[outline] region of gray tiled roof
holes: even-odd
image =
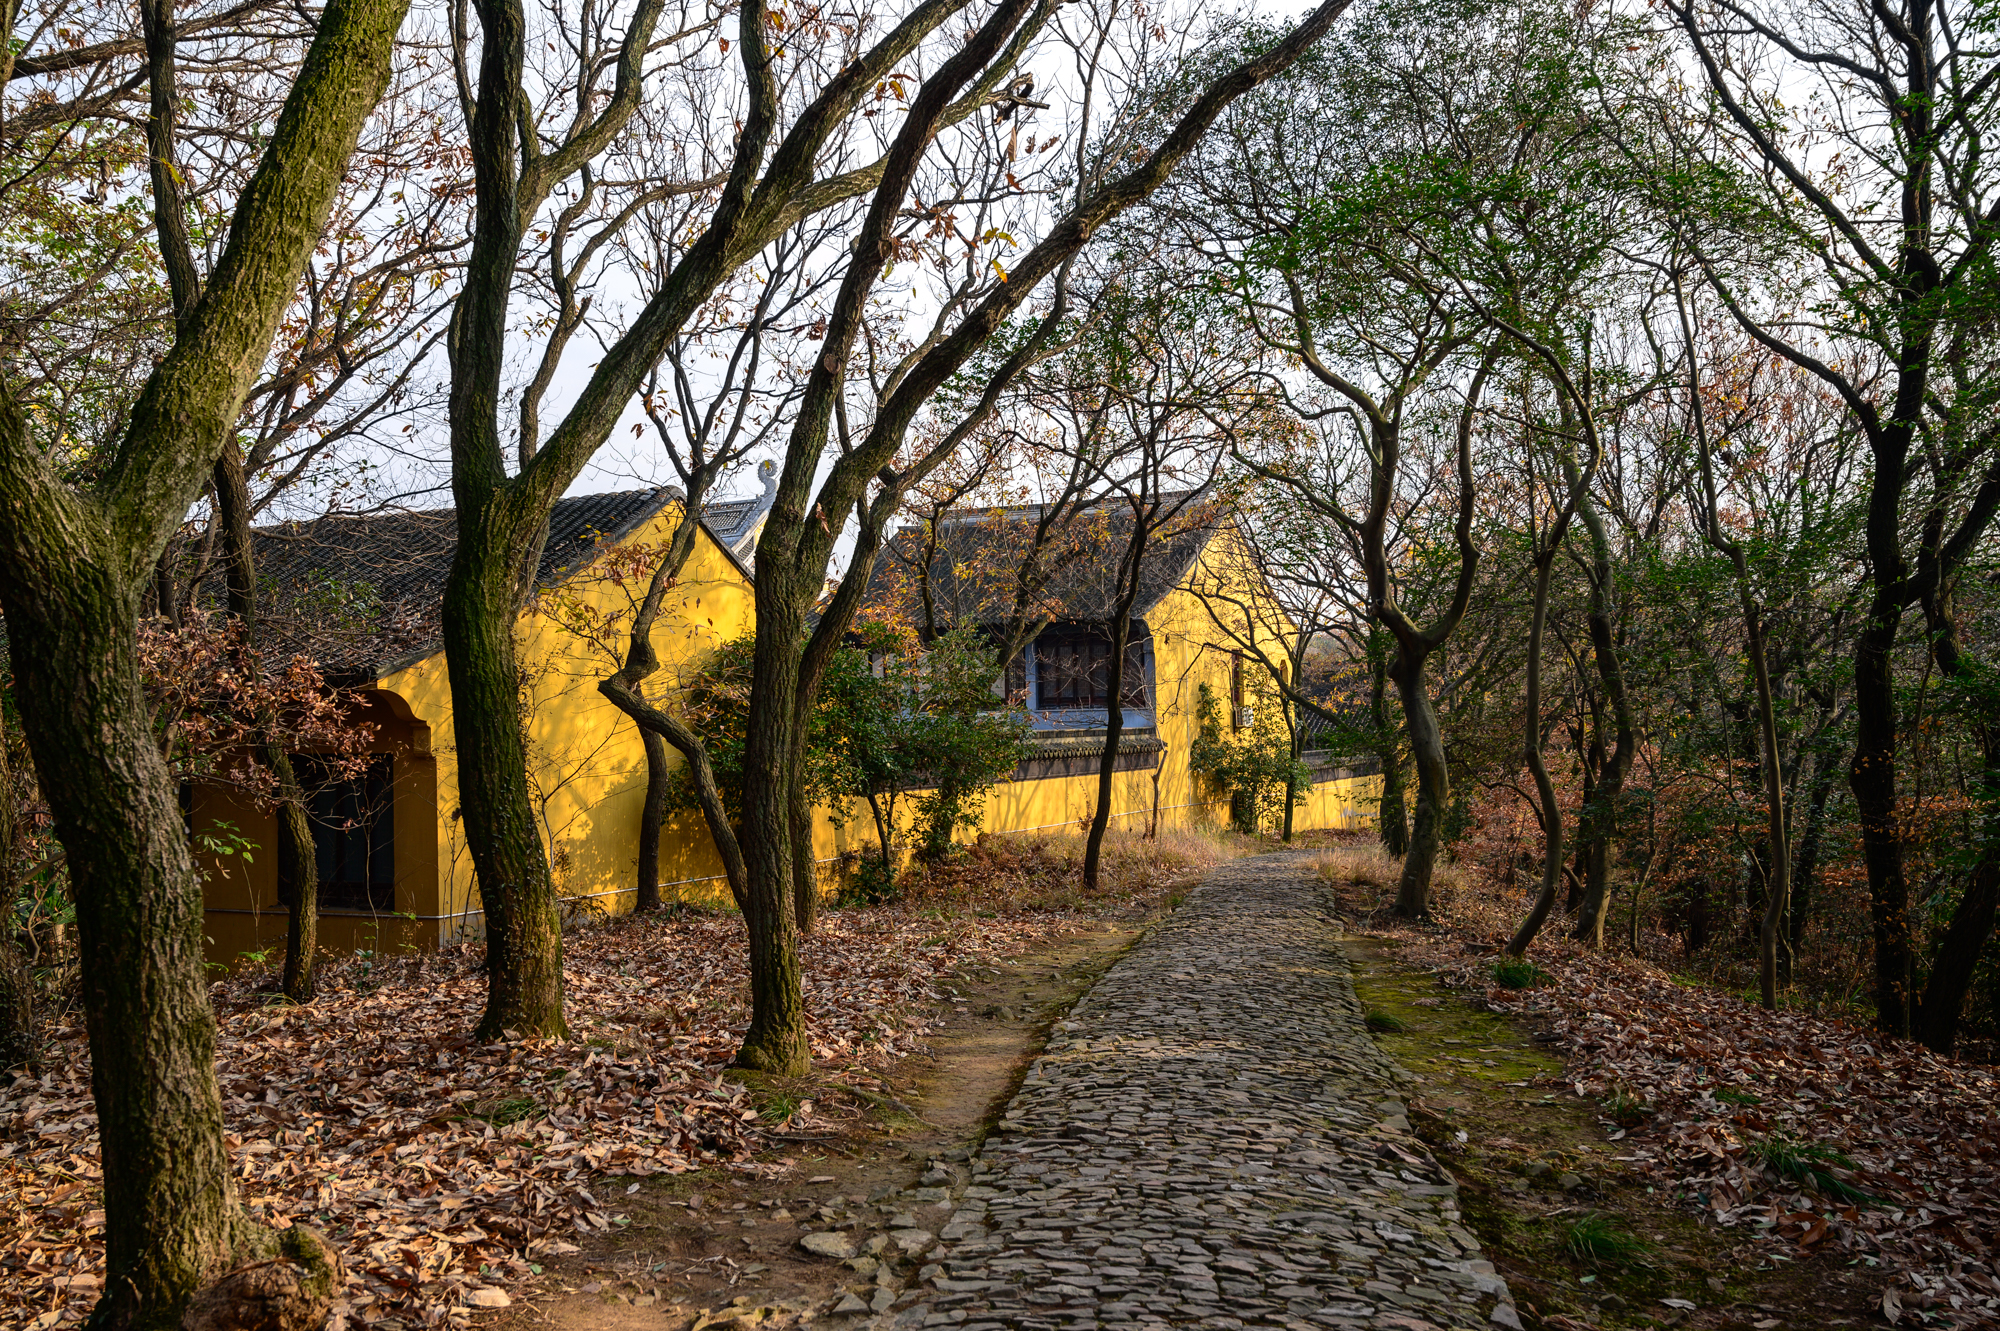
[[[266,652],[276,655],[305,651],[336,679],[371,678],[431,654],[441,648],[441,602],[457,539],[455,509],[364,515],[330,515],[305,523],[288,523],[254,532]],[[555,584],[587,563],[601,541],[622,539],[681,494],[676,488],[663,488],[571,497],[556,502],[537,578],[542,587]]]
[[[957,623],[994,624],[1006,621],[1014,606],[1016,569],[1031,547],[1039,506],[984,509],[953,518],[938,529],[936,548],[928,560],[930,589],[941,628]],[[1062,622],[1102,624],[1109,620],[1117,600],[1119,563],[1128,545],[1134,521],[1128,508],[1108,506],[1069,520],[1053,535],[1040,560],[1050,575],[1031,611]],[[1183,579],[1223,519],[1204,516],[1190,505],[1161,533],[1149,539],[1140,564],[1140,589],[1131,614],[1142,619]],[[866,605],[878,610],[894,607],[915,614],[928,535],[923,529],[907,526],[888,540],[871,576]]]

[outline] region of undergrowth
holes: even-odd
[[[961,853],[935,864],[914,864],[896,879],[896,898],[907,905],[946,911],[997,911],[1096,915],[1151,908],[1164,902],[1173,886],[1223,863],[1265,848],[1258,840],[1231,832],[1183,828],[1163,830],[1153,839],[1134,831],[1108,831],[1101,851],[1099,887],[1093,892],[1083,885],[1084,837],[1075,834],[1031,835],[984,835]]]
[[[1814,1143],[1800,1142],[1781,1133],[1775,1133],[1751,1144],[1750,1151],[1753,1157],[1777,1174],[1834,1199],[1860,1204],[1875,1201],[1874,1196],[1835,1175],[1834,1168],[1851,1171],[1856,1167],[1853,1160],[1837,1150]]]
[[[1562,1227],[1563,1248],[1577,1259],[1601,1262],[1628,1263],[1644,1255],[1650,1247],[1614,1216],[1594,1212],[1576,1218]]]

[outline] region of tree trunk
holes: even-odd
[[[1110,815],[1118,749],[1123,733],[1123,714],[1124,655],[1131,631],[1129,611],[1133,596],[1121,595],[1118,599],[1118,615],[1111,626],[1111,646],[1107,669],[1107,710],[1106,737],[1099,765],[1095,805],[1087,836],[1083,868],[1083,887],[1094,892],[1099,887],[1102,845]],[[1135,520],[1134,531],[1142,542],[1148,524]],[[1127,559],[1135,570],[1129,584],[1137,586],[1137,560]]]
[[[1449,777],[1441,731],[1422,676],[1428,652],[1414,651],[1406,644],[1399,652],[1394,679],[1403,708],[1404,722],[1417,773],[1417,791],[1412,831],[1399,882],[1395,913],[1408,918],[1428,918],[1435,865],[1442,843],[1442,822],[1450,802]]]
[[[265,731],[264,758],[278,784],[277,825],[283,853],[298,870],[287,892],[287,948],[282,980],[283,993],[295,1004],[310,1003],[316,992],[314,969],[317,944],[318,889],[316,848],[307,811],[306,796],[277,734],[276,718],[267,716],[261,720]],[[221,529],[230,615],[240,623],[246,647],[254,651],[259,640],[254,543],[251,537],[249,496],[243,462],[235,440],[227,441],[214,469],[212,483],[216,503],[214,525]]]
[[[1556,902],[1562,857],[1563,830],[1562,815],[1546,765],[1541,720],[1541,676],[1542,646],[1546,625],[1550,578],[1557,546],[1537,554],[1526,662],[1526,730],[1524,756],[1535,782],[1545,845],[1543,872],[1538,894],[1529,912],[1505,948],[1509,955],[1521,957],[1544,925]]]
[[[1789,906],[1789,879],[1791,863],[1775,707],[1761,618],[1751,596],[1747,575],[1739,554],[1738,572],[1752,668],[1756,683],[1763,759],[1764,792],[1767,818],[1767,891],[1759,934],[1760,1000],[1765,1010],[1776,1010],[1780,948]]]
[[[1288,750],[1292,763],[1292,771],[1288,773],[1286,783],[1286,796],[1280,840],[1289,845],[1294,836],[1294,815],[1299,787],[1296,772],[1301,758],[1302,736],[1299,726],[1288,715],[1287,722],[1290,739]],[[1289,700],[1281,700],[1281,705],[1290,710]]]
[[[95,1326],[171,1329],[190,1294],[234,1263],[251,1230],[235,1200],[215,1073],[215,1022],[206,990],[201,879],[192,862],[175,788],[155,741],[135,655],[136,602],[99,569],[78,560],[29,580],[8,560],[4,589],[16,684],[43,790],[68,855],[103,1162],[107,1276]]]
[[[7,734],[0,728],[0,1070],[24,1067],[38,1072],[39,1033],[35,1015],[33,974],[19,945],[12,905],[20,884],[15,869],[23,794],[14,774]]]
[[[1796,854],[1793,872],[1787,959],[1794,958],[1803,941],[1824,833],[1827,807],[1840,764],[1830,755],[1818,759],[1809,791],[1807,817]]]
[[[287,947],[282,979],[283,993],[295,1004],[311,1003],[316,994],[315,966],[319,901],[316,847],[306,810],[305,797],[288,756],[275,744],[267,749],[266,758],[279,782],[281,797],[277,810],[278,835],[290,843],[291,862],[298,866],[287,904]]]
[[[791,794],[791,819],[793,850],[793,909],[797,930],[801,936],[810,936],[817,926],[819,895],[812,832],[811,808],[802,783],[794,782]]]
[[[1400,858],[1408,854],[1410,842],[1410,834],[1405,782],[1399,753],[1392,749],[1382,759],[1382,787],[1378,808],[1380,841],[1391,856]]]
[[[1591,589],[1587,621],[1599,681],[1612,716],[1614,744],[1602,760],[1579,832],[1583,843],[1589,848],[1584,895],[1573,936],[1601,951],[1611,895],[1611,879],[1623,786],[1636,752],[1635,731],[1613,623],[1611,547],[1598,514],[1586,491],[1580,491],[1576,512],[1592,541]],[[1602,727],[1602,710],[1594,712],[1593,724]],[[1577,478],[1572,468],[1568,478],[1574,488]],[[1601,728],[1597,742],[1602,751]]]
[[[803,1075],[810,1066],[794,898],[797,886],[793,832],[794,789],[803,742],[804,715],[798,705],[801,665],[799,646],[806,609],[819,580],[796,569],[780,570],[768,556],[757,561],[759,623],[753,658],[753,687],[744,758],[743,844],[753,1012],[751,1024],[736,1060],[739,1066],[776,1075]],[[886,862],[889,833],[883,835]]]
[[[1917,1037],[1931,1050],[1949,1056],[1955,1049],[1959,1023],[1980,959],[1993,935],[1997,907],[2000,903],[2000,824],[2000,818],[1990,806],[1982,815],[1984,845],[1979,859],[1932,962],[1917,1018]],[[1988,743],[1985,774],[1989,792],[2000,778],[2000,750]]]
[[[1564,913],[1574,917],[1582,910],[1586,882],[1589,876],[1589,848],[1580,843],[1572,850],[1572,862],[1566,867],[1565,876],[1569,888],[1563,908]],[[1596,767],[1588,743],[1578,743],[1579,766],[1582,774],[1580,794],[1582,809],[1587,813],[1595,799],[1596,791],[1595,775]]]
[[[1973,721],[1983,758],[1979,784],[1978,858],[1964,892],[1940,942],[1913,1021],[1917,1037],[1930,1049],[1946,1055],[1955,1049],[1958,1023],[1980,959],[1993,935],[1997,907],[2000,903],[2000,801],[2000,726],[1994,723],[1990,698],[1976,687],[1970,691],[1972,706],[1979,710]],[[1935,659],[1946,679],[1959,680],[1973,673],[1964,657],[1949,591],[1923,601]]]
[[[464,829],[483,909],[487,948],[488,998],[475,1038],[488,1042],[512,1036],[558,1038],[567,1035],[562,986],[562,938],[554,885],[532,812],[514,638],[515,566],[504,544],[495,552],[471,536],[492,534],[492,525],[460,521],[460,541],[445,590],[443,616]]]
[[[1378,758],[1381,765],[1382,785],[1378,808],[1378,834],[1389,855],[1401,858],[1408,853],[1410,841],[1399,737],[1389,718],[1387,691],[1389,673],[1388,648],[1371,653],[1371,708],[1378,739]]]
[[[280,1237],[249,1220],[236,1203],[215,1070],[215,1024],[204,971],[202,883],[193,862],[174,781],[157,744],[135,649],[139,592],[219,455],[325,223],[361,128],[387,85],[403,4],[327,3],[256,172],[239,195],[227,240],[200,300],[134,401],[119,447],[85,498],[51,470],[9,395],[0,386],[0,582],[19,712],[70,873],[103,1175],[105,1284],[91,1324],[126,1331],[171,1331],[202,1285],[243,1261],[287,1250],[309,1266],[305,1283],[272,1312],[299,1325],[318,1325],[331,1301],[331,1269],[302,1225]]]
[[[33,976],[19,945],[10,919],[0,931],[0,1070],[24,1068],[33,1072],[39,1069],[39,1034],[35,1014]]]
[[[1855,797],[1870,891],[1870,914],[1874,948],[1876,1026],[1885,1033],[1908,1039],[1913,1033],[1915,963],[1901,832],[1897,817],[1896,762],[1896,713],[1892,653],[1902,610],[1890,596],[1878,595],[1855,647],[1854,681],[1858,737],[1849,770],[1849,785]]]
[[[871,790],[866,797],[878,835],[878,856],[886,874],[894,874],[894,865],[892,844],[894,835],[892,806],[885,810],[881,794]]]
[[[661,828],[665,817],[670,775],[668,767],[668,746],[661,736],[642,726],[640,732],[647,763],[647,784],[641,818],[638,847],[635,909],[640,912],[658,911],[662,905],[660,890],[660,850]]]

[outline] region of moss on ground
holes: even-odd
[[[1576,1096],[1563,1078],[1563,1064],[1545,1036],[1529,1023],[1485,1010],[1397,960],[1394,941],[1357,935],[1347,940],[1362,1009],[1392,1020],[1369,1022],[1380,1047],[1419,1079],[1411,1095],[1411,1125],[1458,1179],[1464,1217],[1511,1288],[1528,1331],[1692,1327],[1747,1331],[1867,1324],[1870,1289],[1833,1253],[1792,1263],[1773,1245],[1705,1224],[1635,1169],[1609,1134],[1610,1107]],[[1578,1222],[1587,1230],[1614,1230],[1642,1246],[1615,1256],[1592,1257],[1577,1239]]]

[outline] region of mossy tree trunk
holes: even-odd
[[[1443,818],[1450,804],[1450,782],[1441,729],[1424,678],[1424,668],[1431,651],[1414,633],[1410,641],[1398,647],[1398,667],[1394,677],[1416,773],[1417,786],[1409,840],[1398,885],[1396,912],[1411,919],[1428,917],[1435,866],[1442,847]]]
[[[819,896],[817,867],[812,836],[811,806],[802,782],[794,782],[791,799],[791,820],[794,851],[793,884],[793,911],[797,929],[801,935],[811,935],[817,926],[819,909]]]
[[[1378,833],[1383,846],[1390,855],[1400,858],[1409,852],[1409,828],[1401,756],[1401,726],[1390,718],[1388,691],[1393,649],[1379,629],[1371,629],[1368,640],[1368,655],[1370,667],[1370,716],[1376,740],[1378,761],[1381,767],[1382,784],[1378,807]]]
[[[18,693],[44,789],[48,792],[74,885],[79,956],[104,1172],[108,1282],[94,1320],[104,1326],[176,1327],[180,1304],[239,1257],[246,1221],[235,1200],[215,1074],[215,1026],[207,995],[201,881],[191,861],[174,782],[154,740],[135,656],[136,601],[96,560],[70,559],[38,590],[17,583],[18,565],[11,558],[3,572]]]
[[[535,819],[527,772],[528,757],[514,633],[517,610],[516,570],[507,550],[527,548],[534,528],[519,532],[520,544],[496,551],[475,535],[505,538],[509,527],[462,516],[478,505],[462,472],[457,476],[461,521],[460,542],[447,583],[444,620],[448,670],[453,692],[454,737],[460,757],[458,798],[483,910],[487,952],[487,1003],[475,1033],[478,1039],[559,1038],[567,1034],[562,979],[562,936],[556,889]]]
[[[22,721],[70,872],[103,1165],[106,1282],[91,1324],[133,1331],[176,1329],[195,1291],[242,1261],[276,1253],[277,1237],[250,1222],[235,1201],[214,1068],[215,1024],[208,1000],[202,935],[203,889],[191,857],[174,781],[156,743],[135,650],[139,599],[168,540],[207,480],[321,233],[361,127],[384,90],[405,5],[388,0],[334,0],[328,5],[260,163],[239,197],[227,241],[206,285],[135,401],[118,448],[82,491],[45,459],[13,398],[0,389],[0,580]],[[321,1317],[329,1287],[314,1282]]]

